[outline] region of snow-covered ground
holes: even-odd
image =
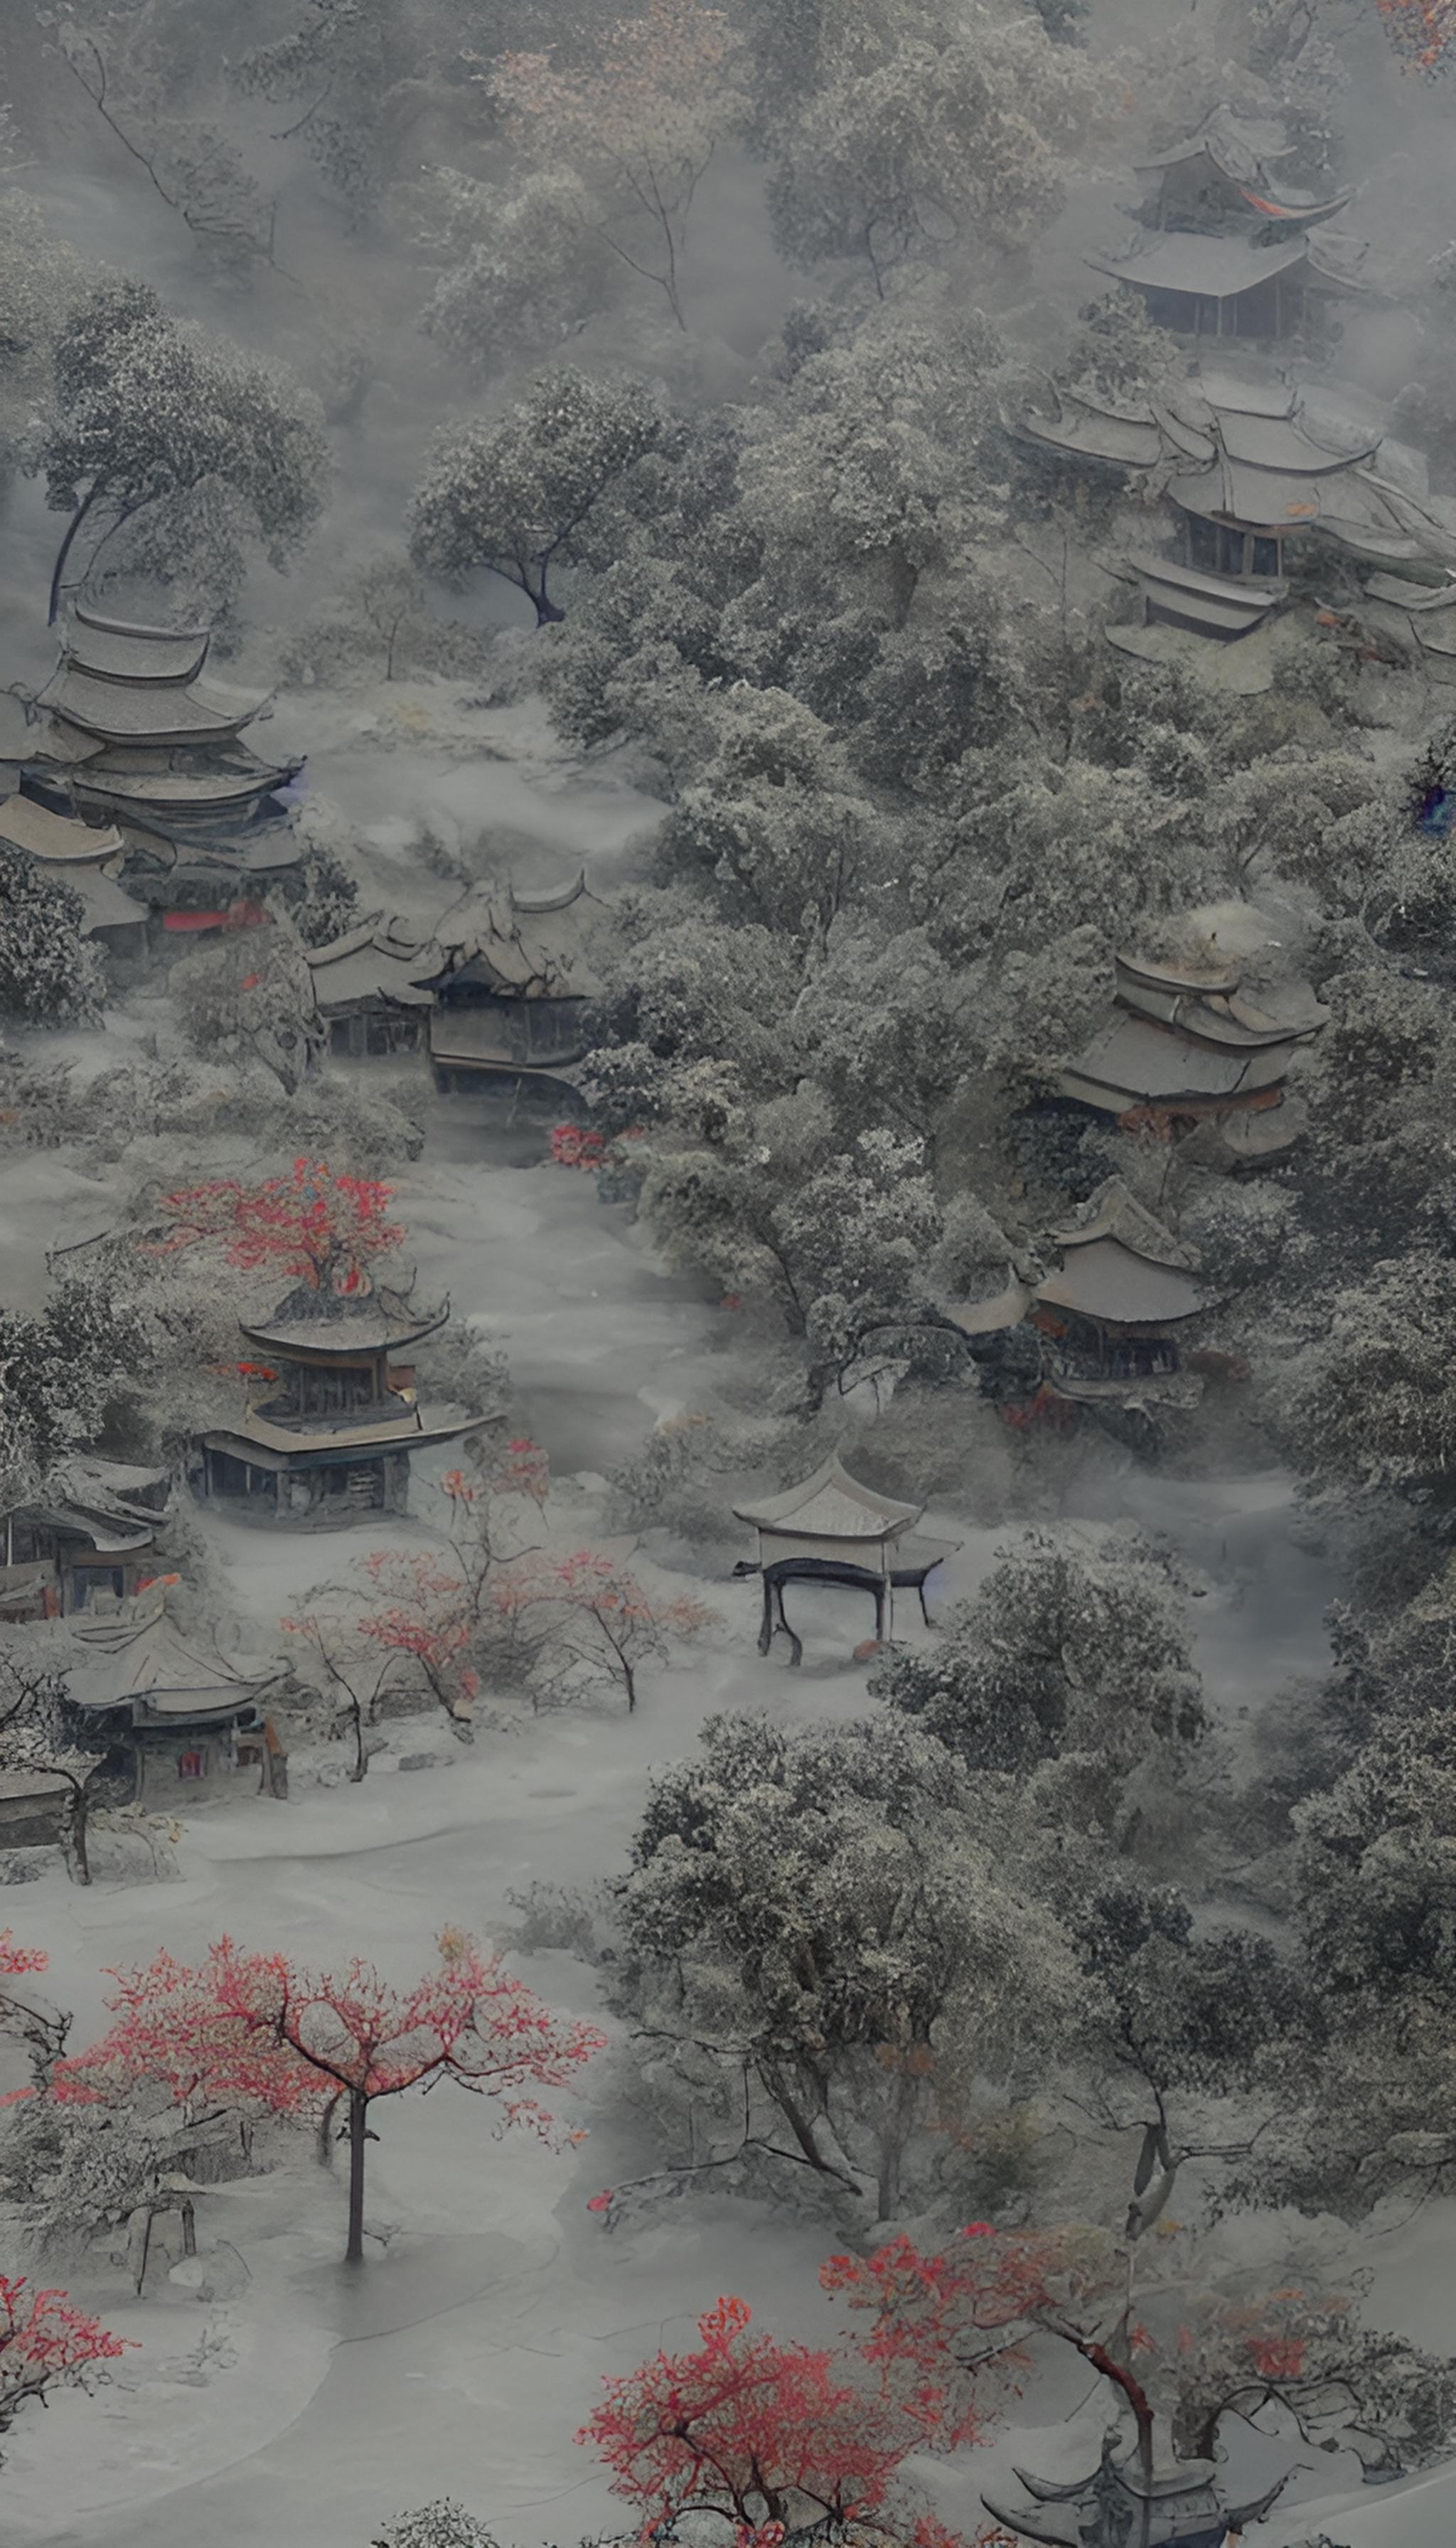
[[[7,2442],[5,2548],[363,2547],[390,2512],[445,2493],[464,2499],[507,2541],[572,2543],[614,2522],[612,2502],[574,2438],[602,2378],[685,2337],[719,2292],[738,2291],[780,2334],[830,2339],[837,2317],[816,2286],[827,2233],[748,2202],[697,2196],[606,2232],[587,2199],[654,2163],[646,2129],[616,2093],[609,2057],[589,2070],[566,2108],[591,2128],[584,2145],[553,2156],[526,2137],[494,2138],[489,2108],[453,2090],[377,2109],[368,2220],[379,2237],[362,2273],[341,2268],[343,2187],[299,2148],[276,2171],[208,2193],[200,2209],[201,2273],[213,2296],[159,2273],[138,2305],[122,2270],[71,2271],[71,2289],[138,2344],[103,2391],[22,2418]],[[50,1989],[85,2038],[100,2018],[105,1965],[197,1951],[223,1934],[325,1967],[360,1954],[403,1981],[418,1968],[446,1921],[500,1940],[511,1927],[510,1897],[537,1881],[583,1886],[619,1866],[651,1767],[684,1753],[714,1709],[764,1705],[786,1720],[849,1715],[864,1703],[864,1673],[847,1660],[865,1623],[832,1595],[797,1596],[804,1670],[756,1656],[757,1587],[708,1587],[723,1623],[674,1670],[650,1677],[636,1718],[603,1708],[487,1728],[444,1766],[406,1773],[380,1762],[362,1786],[299,1786],[287,1805],[251,1799],[205,1808],[185,1828],[178,1881],[77,1891],[58,1872],[4,1899],[3,1919],[51,1953]],[[504,1351],[530,1426],[590,1510],[594,1481],[666,1415],[710,1401],[743,1346],[732,1315],[657,1262],[642,1233],[596,1202],[592,1179],[522,1159],[469,1103],[427,1101],[427,1147],[397,1181],[422,1296],[449,1289],[455,1311]],[[1287,1480],[1170,1483],[1114,1456],[1080,1477],[1069,1511],[1093,1523],[1129,1515],[1172,1532],[1211,1588],[1197,1609],[1210,1681],[1228,1718],[1269,1706],[1288,1676],[1319,1665],[1329,1581],[1293,1532]],[[617,773],[568,774],[512,736],[513,762],[481,764],[353,731],[340,711],[318,739],[318,779],[368,831],[381,881],[410,885],[404,853],[414,808],[454,793],[460,840],[494,821],[540,849],[543,874],[639,838],[655,809]],[[28,1301],[44,1286],[46,1248],[106,1215],[108,1190],[61,1154],[33,1154],[4,1168],[0,1293]],[[266,1641],[299,1592],[371,1538],[282,1538],[204,1515],[232,1611]],[[1438,2340],[1456,2220],[1441,2212],[1373,2256],[1380,2308]],[[1438,2480],[1324,2519],[1351,2548],[1435,2548],[1456,2533],[1456,2488]],[[1043,2459],[1066,2437],[1026,2428],[957,2469],[925,2472],[956,2526],[974,2529],[978,2489],[1006,2458]],[[558,2006],[593,2007],[591,1971],[555,1951],[516,1957],[527,1978]],[[1007,1534],[932,1513],[929,1526],[961,1543],[946,1591],[974,1584]],[[1037,2416],[1061,2417],[1081,2395],[1049,2384],[1036,2393]],[[1311,2526],[1293,2515],[1268,2526],[1270,2548]]]

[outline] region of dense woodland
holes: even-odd
[[[277,1625],[296,1723],[365,1780],[389,1659],[451,1745],[492,1744],[500,1716],[617,1707],[717,1640],[743,1481],[794,1482],[837,1447],[871,1486],[1006,1534],[977,1587],[868,1657],[858,1703],[807,1723],[733,1702],[653,1773],[613,1879],[522,1898],[515,1950],[573,1956],[601,2023],[563,2016],[456,1927],[410,1986],[201,1931],[115,1981],[94,2038],[52,2002],[23,1890],[0,1938],[0,2031],[32,2085],[0,2114],[0,2431],[120,2356],[88,2298],[118,2237],[143,2283],[153,2222],[209,2202],[206,2149],[286,2171],[347,2135],[349,2255],[361,2256],[372,2104],[444,2080],[568,2149],[578,2066],[605,2076],[648,2160],[590,2208],[624,2243],[723,2193],[820,2230],[837,2341],[782,2342],[732,2297],[686,2295],[699,2333],[608,2383],[581,2433],[640,2536],[1012,2540],[1006,2512],[941,2515],[926,2468],[965,2460],[1070,2358],[1141,2467],[1217,2459],[1218,2512],[1258,2495],[1240,2436],[1275,2437],[1275,2476],[1327,2449],[1345,2486],[1439,2465],[1456,2447],[1456,2357],[1385,2324],[1349,2261],[1363,2235],[1456,2191],[1453,1640],[1456,1636],[1455,835],[1427,818],[1456,780],[1456,698],[1425,664],[1364,638],[1354,570],[1321,556],[1271,686],[1245,697],[1104,639],[1136,495],[1056,469],[1015,430],[1048,384],[1128,403],[1185,372],[1189,349],[1079,264],[1083,228],[1116,223],[1129,169],[1220,108],[1284,121],[1302,184],[1363,178],[1402,353],[1393,423],[1456,500],[1456,255],[1433,214],[1381,228],[1380,151],[1445,171],[1447,0],[1245,0],[1115,10],[1100,0],[270,0],[220,32],[214,0],[61,0],[0,46],[10,97],[0,197],[0,467],[29,592],[8,591],[11,699],[32,702],[69,598],[213,630],[225,673],[297,701],[446,697],[546,718],[562,756],[627,771],[661,817],[606,888],[582,1121],[555,1134],[557,1160],[738,1323],[715,1405],[641,1433],[587,1549],[550,1539],[555,1484],[509,1367],[467,1328],[420,1346],[439,1387],[503,1420],[433,1496],[434,1541],[318,1557],[319,1589]],[[328,1055],[308,960],[379,900],[357,825],[308,791],[298,887],[163,970],[168,1039],[99,1043],[162,958],[107,969],[74,891],[0,848],[0,1166],[51,1153],[106,1198],[106,1227],[0,1311],[4,1507],[43,1501],[78,1454],[177,1469],[235,1382],[237,1318],[295,1283],[409,1261],[392,1183],[429,1143],[431,1100]],[[1064,1103],[1057,1082],[1110,1006],[1123,948],[1171,957],[1255,915],[1246,982],[1307,988],[1325,1015],[1292,1071],[1300,1138],[1251,1171],[1210,1138]],[[1110,1455],[1181,1481],[1285,1469],[1339,1583],[1328,1667],[1243,1726],[1219,1717],[1199,1674],[1197,1607],[1218,1576],[1132,1520],[1091,1535],[1060,1517],[1081,1463]],[[1208,1385],[1191,1405],[1055,1421],[1017,1357],[949,1315],[1043,1274],[1059,1230],[1113,1181],[1202,1275]],[[70,1872],[124,1822],[41,1630],[0,1626],[0,1768],[68,1780]],[[471,2506],[378,2507],[377,2548],[480,2548],[500,2526],[485,2467]],[[113,259],[64,215],[65,173],[88,156],[155,258]],[[487,835],[463,862],[420,820],[410,855],[429,911],[500,869]],[[173,1536],[187,1621],[225,1600],[215,1550],[185,1502]],[[1360,367],[1359,319],[1281,354],[1308,381]]]

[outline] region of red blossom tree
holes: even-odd
[[[481,1684],[479,1674],[467,1659],[476,1624],[466,1581],[427,1551],[383,1550],[370,1554],[362,1565],[381,1606],[361,1613],[357,1623],[359,1636],[381,1654],[403,1657],[414,1665],[451,1723],[466,1734]]]
[[[688,2512],[718,2514],[740,2542],[780,2540],[787,2529],[810,2521],[862,2521],[884,2505],[897,2471],[921,2437],[917,2424],[855,2382],[829,2352],[778,2343],[768,2334],[750,2333],[751,2312],[742,2299],[726,2297],[698,2320],[699,2347],[682,2355],[658,2354],[625,2377],[607,2379],[605,2398],[576,2438],[596,2450],[611,2474],[613,2490],[641,2513],[643,2536]]]
[[[820,2273],[822,2285],[874,2317],[862,2351],[891,2397],[924,2418],[925,2439],[942,2449],[982,2438],[987,2403],[1015,2389],[1038,2337],[1061,2342],[1108,2382],[1135,2424],[1140,2469],[1151,2480],[1156,2419],[1166,2414],[1176,2450],[1197,2459],[1214,2458],[1225,2417],[1248,2420],[1273,2404],[1289,2414],[1304,2439],[1316,2447],[1349,2447],[1371,2474],[1392,2475],[1444,2449],[1456,2411],[1456,2365],[1421,2353],[1404,2338],[1360,2327],[1353,2302],[1287,2289],[1245,2300],[1174,2281],[1155,2294],[1151,2326],[1134,2320],[1130,2304],[1128,2250],[1095,2228],[1005,2233],[978,2223],[948,2253],[925,2255],[900,2236],[866,2257],[833,2256]]]
[[[1456,52],[1456,0],[1376,0],[1379,14],[1400,57],[1409,66],[1431,75],[1447,68]]]
[[[608,1556],[583,1549],[561,1557],[538,1550],[502,1569],[493,1585],[493,1598],[502,1621],[534,1621],[540,1636],[538,1666],[566,1693],[592,1682],[613,1684],[625,1692],[629,1712],[635,1710],[638,1695],[637,1675],[646,1664],[666,1661],[669,1638],[697,1636],[715,1623],[716,1613],[687,1595],[662,1601],[647,1592],[630,1572]]]
[[[75,2308],[62,2291],[35,2291],[24,2278],[0,2274],[0,2436],[7,2432],[25,2404],[45,2399],[51,2388],[62,2385],[87,2386],[87,2373],[133,2349],[130,2342],[103,2328],[98,2320]]]
[[[118,1975],[117,2023],[100,2043],[57,2067],[53,2092],[62,2099],[109,2102],[143,2082],[164,2084],[177,2103],[209,2100],[311,2123],[342,2101],[350,2149],[347,2259],[362,2260],[365,2164],[370,2109],[378,2101],[445,2080],[501,2103],[503,2125],[528,2127],[549,2142],[562,2138],[550,2114],[527,2090],[560,2086],[606,2041],[594,2027],[557,2016],[492,1955],[449,1929],[440,1936],[438,1964],[410,1990],[398,1991],[358,1958],[338,1974],[310,1974],[281,1955],[247,1954],[224,1938],[201,1968],[183,1968],[164,1956],[145,1971]]]
[[[162,1196],[158,1208],[164,1233],[146,1242],[149,1252],[165,1255],[210,1239],[224,1244],[229,1262],[241,1268],[275,1270],[319,1291],[331,1290],[345,1296],[369,1290],[372,1262],[401,1245],[405,1229],[387,1216],[394,1189],[385,1183],[335,1173],[323,1162],[298,1157],[288,1172],[251,1187],[234,1178],[214,1180]]]

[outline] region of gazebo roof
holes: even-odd
[[[852,1477],[834,1453],[807,1479],[749,1507],[735,1507],[735,1517],[767,1533],[805,1538],[881,1544],[920,1520],[924,1507],[885,1497]]]

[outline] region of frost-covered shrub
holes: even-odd
[[[442,2499],[395,2517],[376,2536],[371,2548],[497,2548],[492,2532],[450,2499]]]
[[[0,845],[0,1015],[29,1024],[59,1026],[89,1019],[98,1010],[101,981],[100,956],[83,935],[84,907],[69,886],[51,879],[22,853]]]

